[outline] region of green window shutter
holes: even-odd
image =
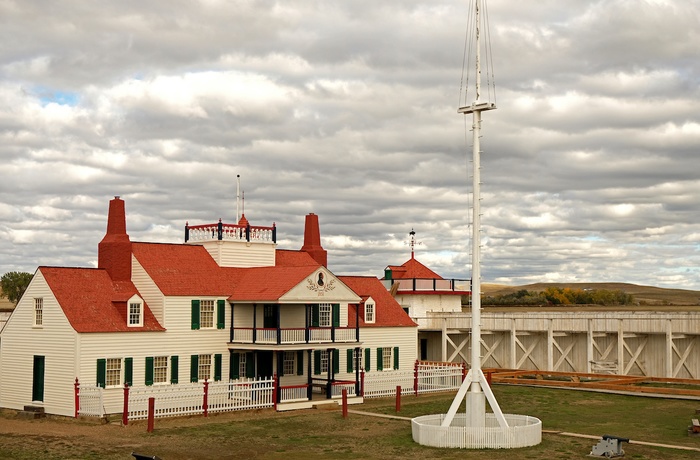
[[[236,380],[240,378],[239,373],[240,361],[240,357],[239,353],[231,353],[229,361],[229,379]]]
[[[217,301],[217,329],[224,329],[225,325],[225,300],[221,299],[220,299],[218,300]]]
[[[314,327],[319,327],[320,317],[320,312],[319,305],[312,305],[312,322],[311,326]]]
[[[399,370],[399,347],[394,347],[393,365],[393,369],[397,370],[398,368]]]
[[[178,356],[171,356],[171,382],[172,384],[176,384],[178,383],[179,371]]]
[[[369,373],[371,366],[371,349],[367,347],[364,351],[365,353],[364,357],[365,371]]]
[[[340,354],[339,349],[334,349],[332,354],[333,364],[333,373],[335,374],[339,373],[339,358]]]
[[[338,304],[332,304],[332,326],[335,327],[339,327],[340,325],[340,305]]]
[[[214,357],[214,381],[221,381],[222,377],[222,354],[215,354]]]
[[[347,352],[347,371],[348,373],[352,373],[354,369],[353,350],[354,349],[348,349]]]
[[[381,371],[382,369],[383,371],[383,349],[381,348],[377,348],[377,370]]]
[[[303,350],[299,350],[298,352],[297,350],[297,375],[303,375],[304,373],[304,352]]]
[[[198,382],[198,355],[191,355],[190,381],[191,382]]]
[[[250,352],[252,353],[246,353],[246,377],[251,378],[255,378],[255,370],[254,353]]]
[[[315,350],[314,353],[314,375],[320,375],[321,373],[321,351],[319,350]]]
[[[191,300],[191,329],[196,330],[200,329],[200,300]]]
[[[97,372],[96,381],[98,386],[105,388],[106,384],[106,359],[97,359]]]
[[[145,385],[153,385],[154,377],[154,357],[145,357]]]
[[[133,359],[134,358],[128,357],[124,359],[124,379],[125,383],[129,386],[133,386]]]

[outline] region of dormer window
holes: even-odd
[[[133,296],[127,303],[128,307],[128,327],[138,327],[143,326],[143,300],[137,296]]]
[[[364,319],[365,323],[374,323],[375,321],[375,316],[376,312],[375,309],[375,305],[372,299],[368,299],[365,303],[364,313]]]

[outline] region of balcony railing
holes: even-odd
[[[186,223],[185,230],[185,242],[192,241],[203,241],[220,240],[254,242],[269,242],[276,243],[276,226],[267,227],[231,224],[223,224],[220,218],[219,223],[190,226]]]
[[[237,327],[232,329],[231,343],[281,344],[322,343],[350,343],[359,341],[359,333],[356,327],[320,327],[298,328],[246,328]]]
[[[471,280],[467,279],[439,279],[408,278],[404,279],[387,279],[381,280],[384,286],[389,290],[398,283],[398,291],[422,291],[429,292],[433,291],[438,292],[459,292],[468,293],[471,289]]]

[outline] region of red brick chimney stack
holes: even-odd
[[[106,234],[98,246],[98,268],[106,269],[113,281],[131,281],[131,242],[126,230],[126,226],[125,205],[118,195],[112,200],[110,201]]]
[[[306,215],[304,237],[304,244],[301,249],[301,250],[310,254],[312,258],[325,267],[327,267],[327,252],[321,245],[319,223],[318,216],[312,213]]]

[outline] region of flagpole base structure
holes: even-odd
[[[503,414],[481,369],[471,369],[467,375],[456,395],[450,408],[446,414],[436,414],[417,417],[412,419],[412,436],[414,441],[422,445],[443,448],[484,449],[505,449],[527,447],[541,443],[542,422],[537,418],[525,415]],[[466,400],[466,412],[457,415],[462,400]],[[487,400],[494,413],[485,413],[485,401]]]

